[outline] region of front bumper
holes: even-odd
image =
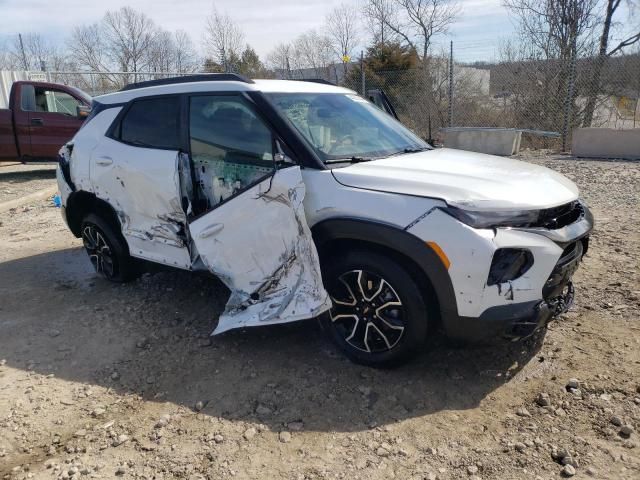
[[[461,340],[480,341],[498,337],[516,339],[527,337],[546,324],[555,316],[566,311],[573,301],[573,288],[571,280],[588,248],[588,236],[593,227],[593,218],[587,207],[583,205],[584,210],[576,221],[556,229],[536,228],[514,228],[474,229],[438,212],[428,216],[413,227],[413,233],[426,241],[434,241],[446,252],[451,264],[448,272],[456,295],[456,308],[443,312],[442,325],[447,336]],[[494,253],[501,248],[525,249],[532,253],[534,261],[530,268],[518,278],[495,285],[489,284],[487,280]]]
[[[546,326],[553,318],[566,312],[573,304],[575,294],[572,278],[588,249],[589,241],[588,234],[592,228],[583,229],[578,239],[564,236],[560,245],[564,247],[563,253],[542,288],[542,300],[496,306],[488,308],[478,317],[467,317],[461,316],[450,320],[444,325],[447,336],[464,341],[484,341],[494,338],[500,338],[510,340],[519,340],[530,336],[540,329]],[[593,226],[593,218],[589,217],[589,227]]]
[[[570,280],[565,285],[566,290],[559,296],[549,300],[536,301],[507,305],[503,305],[489,308],[478,317],[464,317],[460,316],[454,319],[450,319],[444,326],[447,337],[458,340],[473,342],[482,342],[495,339],[518,340],[528,337],[547,325],[553,318],[567,311],[573,303],[574,293],[573,285]]]

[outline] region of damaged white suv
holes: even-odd
[[[141,259],[187,270],[209,270],[228,286],[232,294],[213,334],[240,327],[283,323],[319,316],[335,342],[352,360],[375,366],[398,364],[420,348],[428,333],[440,328],[455,339],[524,338],[569,306],[573,297],[571,278],[587,248],[593,219],[573,183],[554,171],[522,162],[451,149],[434,149],[368,100],[347,89],[321,83],[278,80],[250,80],[229,73],[144,82],[94,99],[86,124],[60,152],[58,178],[65,218],[72,233],[81,238],[96,270],[112,281],[127,281],[140,272]]]

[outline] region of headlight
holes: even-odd
[[[468,210],[464,210],[456,207],[449,206],[442,208],[442,210],[465,224],[475,228],[508,227],[525,227],[535,223],[538,219],[539,215],[539,211],[535,210],[518,210],[508,211],[488,212]]]

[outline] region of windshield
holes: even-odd
[[[329,93],[271,93],[266,94],[280,112],[284,114],[314,149],[320,158],[327,163],[343,160],[363,160],[384,157],[400,153],[428,149],[429,145],[393,118],[385,113],[368,101],[355,94]]]

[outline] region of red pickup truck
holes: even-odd
[[[0,109],[0,161],[41,161],[56,160],[60,148],[71,139],[81,126],[88,110],[80,107],[89,107],[92,99],[79,89],[63,85],[41,82],[19,81],[12,84],[9,101],[9,109]]]

